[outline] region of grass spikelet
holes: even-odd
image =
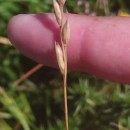
[[[63,53],[61,48],[59,44],[55,42],[55,48],[57,60],[61,73],[64,74],[65,68],[65,64],[63,58]]]
[[[68,19],[67,19],[63,27],[62,32],[62,40],[64,44],[67,44],[69,42],[70,36],[70,28]]]
[[[57,1],[55,0],[53,0],[53,2],[54,10],[57,21],[60,26],[61,26],[62,22],[62,13],[59,5]]]

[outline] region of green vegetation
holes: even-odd
[[[0,130],[62,130],[65,128],[64,119],[63,94],[62,87],[62,78],[60,74],[57,70],[43,66],[42,68],[21,83],[15,86],[13,83],[26,72],[30,69],[37,64],[29,59],[21,55],[16,49],[11,46],[0,44]],[[69,124],[70,130],[126,130],[130,127],[130,86],[128,85],[115,83],[113,82],[101,80],[87,74],[74,72],[70,72],[68,76],[68,95],[69,117]],[[52,1],[50,0],[0,0],[0,37],[2,36],[7,37],[7,23],[11,17],[20,13],[31,13],[52,12]],[[88,3],[82,4],[81,0],[76,0],[68,0],[66,5],[69,11],[69,12],[76,13],[91,15],[116,15],[119,10],[121,10],[129,12],[129,0],[119,0],[111,1],[107,4],[107,0],[104,5],[101,1],[103,0],[88,0]]]

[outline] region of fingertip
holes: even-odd
[[[38,62],[43,63],[49,65],[55,66],[53,65],[57,63],[54,60],[55,55],[54,52],[54,47],[53,43],[54,39],[59,39],[58,30],[58,29],[53,19],[55,18],[53,17],[48,14],[33,14],[25,15],[21,14],[23,15],[18,15],[13,17],[10,21],[8,25],[8,36],[14,46],[23,54],[32,59]],[[47,60],[47,56],[48,57],[51,56],[52,58],[52,60]],[[52,63],[47,63],[50,62]]]
[[[19,17],[19,15],[15,15],[17,16],[13,16],[9,21],[7,27],[7,34],[9,38],[11,41],[12,42],[11,38],[12,40],[12,34],[15,34],[13,33],[14,31],[14,26],[16,21],[17,23],[17,17]]]

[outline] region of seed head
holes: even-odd
[[[58,4],[57,0],[53,0],[53,2],[54,12],[58,23],[61,27],[62,19],[62,13],[61,12],[59,2]]]
[[[69,42],[70,36],[70,28],[68,19],[67,19],[63,27],[62,32],[62,40],[64,44],[67,44]]]
[[[59,67],[62,74],[64,74],[65,65],[63,57],[63,52],[59,44],[60,43],[55,42],[55,47],[56,55]]]
[[[67,1],[65,0],[57,0],[60,5],[63,6],[64,6],[65,2]]]

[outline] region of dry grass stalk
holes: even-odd
[[[61,72],[63,76],[64,84],[64,104],[65,114],[65,118],[66,130],[68,130],[68,113],[67,98],[67,43],[69,42],[70,32],[69,22],[68,19],[65,21],[65,24],[63,24],[64,13],[63,11],[64,5],[66,1],[67,0],[53,0],[53,5],[56,19],[59,26],[60,32],[60,40],[61,44],[59,44],[55,42],[55,48],[57,59],[58,64]]]
[[[43,67],[43,64],[38,64],[32,68],[24,74],[18,79],[13,83],[13,86],[17,86],[18,85],[23,81],[29,77],[34,73],[39,70],[39,69]]]

